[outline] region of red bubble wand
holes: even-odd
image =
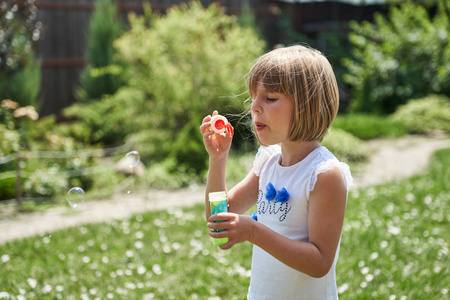
[[[221,134],[228,132],[232,137],[234,134],[234,129],[225,117],[221,115],[216,115],[212,117],[210,122],[212,130],[216,133]]]

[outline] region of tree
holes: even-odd
[[[118,38],[123,26],[121,21],[118,17],[116,4],[111,0],[96,0],[95,5],[95,9],[91,18],[88,35],[87,56],[89,63],[81,75],[81,87],[76,90],[76,95],[78,99],[82,101],[97,100],[106,94],[114,94],[122,84],[121,72],[121,68],[114,57],[115,53],[113,46],[113,41]]]

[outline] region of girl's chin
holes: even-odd
[[[271,139],[267,137],[263,136],[265,135],[259,135],[258,133],[258,140],[262,145],[267,146],[278,144],[279,142],[273,139]]]

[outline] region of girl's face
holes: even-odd
[[[292,115],[294,107],[293,98],[281,93],[267,91],[261,81],[256,87],[255,93],[252,98],[252,103],[251,107],[252,119],[256,133],[260,142],[266,145],[271,145],[284,142],[289,141],[289,133],[291,126]]]

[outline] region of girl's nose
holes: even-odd
[[[262,112],[262,108],[260,104],[259,97],[255,97],[257,98],[253,99],[251,107],[251,111],[255,114],[260,114]]]

